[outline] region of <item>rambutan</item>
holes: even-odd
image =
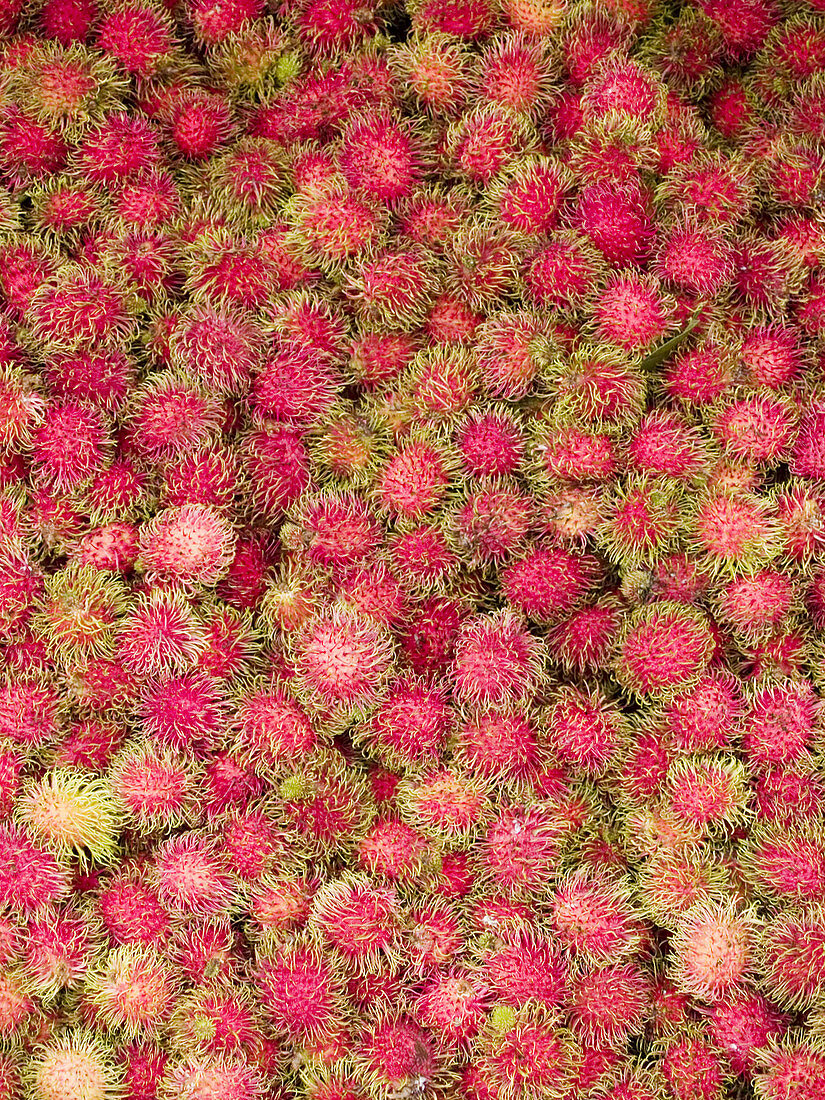
[[[36,1100],[108,1100],[119,1091],[122,1077],[114,1066],[105,1046],[97,1037],[78,1029],[72,1029],[53,1036],[38,1052],[28,1068],[29,1084],[32,1097]]]
[[[641,935],[641,925],[629,901],[626,890],[602,874],[595,874],[584,869],[563,878],[554,890],[551,902],[551,913],[554,932],[562,946],[591,965],[603,965],[611,960],[628,956],[638,948]]]
[[[636,611],[629,621],[620,643],[615,667],[616,675],[625,688],[632,692],[665,700],[693,686],[705,670],[713,648],[712,636],[705,616],[673,602],[665,601]]]
[[[518,783],[529,783],[536,773],[542,760],[542,752],[537,733],[532,723],[518,714],[507,711],[494,710],[479,714],[462,725],[456,737],[457,756],[468,768],[471,774],[486,782],[513,780]]]
[[[767,1044],[759,1053],[758,1070],[753,1080],[759,1096],[765,1100],[779,1100],[783,1097],[793,1096],[799,1100],[814,1100],[825,1076],[825,1057],[819,1049],[801,1039],[791,1039],[781,1044],[774,1042]]]
[[[650,1009],[651,997],[650,983],[641,970],[632,964],[627,963],[586,971],[576,976],[571,982],[570,998],[568,1011],[572,1030],[586,1044],[618,1044],[641,1032]]]
[[[322,886],[313,898],[308,927],[333,947],[352,964],[368,969],[373,968],[380,959],[392,956],[397,949],[401,918],[397,895],[392,888],[374,886],[366,876],[350,874]]]
[[[441,976],[432,978],[424,987],[414,1006],[414,1015],[419,1022],[436,1034],[444,1036],[447,1043],[464,1045],[476,1035],[482,1026],[486,1012],[486,991],[474,977],[472,973],[457,969]]]
[[[511,611],[503,611],[494,615],[474,617],[463,625],[457,639],[455,655],[451,669],[455,693],[459,701],[475,706],[482,705],[515,704],[531,694],[536,689],[541,678],[544,649],[539,639],[528,632],[519,617]]]
[[[170,673],[182,670],[192,665],[205,645],[203,628],[189,605],[180,595],[155,590],[143,597],[122,621],[119,639],[119,653],[127,666],[139,675]]]
[[[480,859],[483,874],[497,889],[511,892],[518,896],[530,896],[543,893],[557,870],[564,831],[558,819],[544,802],[530,806],[506,804],[489,824],[481,846]]]
[[[213,585],[224,575],[234,556],[234,532],[229,522],[216,510],[206,505],[188,504],[178,508],[169,508],[158,513],[151,522],[142,526],[139,533],[140,563],[151,575],[167,581]]]
[[[90,858],[95,862],[109,862],[115,857],[120,823],[118,809],[108,780],[94,778],[74,769],[65,768],[49,771],[41,780],[29,782],[17,802],[16,815],[50,850],[63,857],[77,854],[82,860]]]
[[[164,841],[157,851],[153,862],[151,881],[160,899],[170,912],[182,917],[205,916],[225,917],[235,906],[237,899],[237,888],[234,876],[210,839],[194,832],[188,832]]]
[[[113,761],[110,773],[113,793],[133,824],[143,831],[149,832],[186,823],[195,808],[195,771],[188,760],[174,749],[158,747],[150,743],[130,742]]]
[[[812,828],[806,825],[793,825],[789,831],[778,826],[764,826],[753,828],[743,851],[742,863],[748,879],[761,895],[800,902],[820,901],[825,894],[825,844]]]
[[[383,508],[405,519],[421,519],[433,510],[443,499],[450,481],[451,470],[448,455],[439,447],[423,439],[413,440],[404,445],[389,459],[379,477],[376,489],[378,499]]]
[[[788,764],[802,756],[814,732],[816,719],[821,704],[809,681],[776,683],[757,691],[752,698],[745,717],[742,735],[743,748],[748,758],[756,765],[762,767],[769,764]]]
[[[260,992],[263,1006],[278,1031],[294,1039],[304,1039],[329,1034],[337,1022],[341,995],[340,980],[329,958],[324,956],[317,947],[296,940],[272,953],[264,953],[258,964],[255,983]]]
[[[150,947],[132,944],[115,948],[109,952],[104,963],[90,975],[86,989],[99,1021],[111,1030],[121,1030],[132,1037],[154,1035],[171,1014],[177,995],[177,985],[173,970],[160,954]]]
[[[823,963],[825,959],[825,923],[820,906],[815,906],[796,912],[781,913],[767,923],[761,931],[758,957],[759,968],[766,991],[784,1007],[797,1010],[807,1008],[816,1003],[821,995],[823,984]]]
[[[502,564],[524,548],[533,518],[533,502],[515,483],[490,480],[470,489],[463,502],[457,505],[447,518],[452,545],[459,554],[471,564],[486,566]]]
[[[371,705],[376,699],[392,659],[392,644],[386,633],[375,622],[353,612],[334,609],[308,622],[294,641],[298,673],[309,689],[328,706],[341,705],[348,708]]]

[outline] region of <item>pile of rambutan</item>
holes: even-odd
[[[0,1100],[823,1100],[825,1080],[825,0],[0,0]]]

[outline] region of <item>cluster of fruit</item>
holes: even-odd
[[[825,1],[811,0],[378,0],[0,0],[0,1100],[733,1100],[818,1100],[825,1092],[825,466]]]

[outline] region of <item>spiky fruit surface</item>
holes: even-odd
[[[822,1093],[825,795],[822,776],[825,598],[825,233],[819,213],[825,153],[823,0],[796,7],[767,0],[686,0],[673,12],[646,0],[181,0],[0,0],[0,1033],[0,1100],[431,1100],[453,1094],[469,1100],[807,1100]]]

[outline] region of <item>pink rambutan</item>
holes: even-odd
[[[144,78],[151,76],[169,55],[173,45],[173,35],[168,19],[162,11],[148,3],[138,2],[130,3],[125,0],[119,7],[106,14],[97,27],[97,45],[107,54],[115,58],[130,74]]]
[[[471,88],[470,77],[470,56],[464,44],[446,35],[437,33],[410,39],[394,49],[390,58],[391,65],[403,80],[420,106],[432,115],[455,115],[464,105]]]
[[[507,711],[492,710],[476,715],[461,726],[456,736],[456,748],[460,761],[469,768],[470,773],[484,781],[502,781],[513,780],[519,783],[530,782],[537,771],[542,757],[538,736],[533,724],[526,717]]]
[[[290,221],[294,229],[296,246],[309,262],[334,269],[354,257],[365,254],[379,242],[385,222],[380,207],[358,196],[342,184],[322,191],[295,196],[290,208]]]
[[[560,163],[549,158],[526,158],[491,188],[490,197],[498,217],[505,226],[529,237],[541,237],[557,227],[563,202],[571,184],[570,177]]]
[[[406,628],[399,636],[399,647],[410,667],[418,674],[440,672],[447,668],[452,659],[461,624],[467,615],[467,609],[460,601],[444,596],[437,596],[421,601]]]
[[[128,668],[140,676],[174,673],[191,666],[205,645],[203,628],[189,605],[177,594],[155,590],[143,597],[122,621],[119,639],[119,654]]]
[[[676,1100],[719,1100],[723,1095],[724,1068],[719,1053],[701,1037],[679,1030],[670,1041],[661,1056],[660,1067],[670,1094]]]
[[[240,757],[259,768],[276,769],[283,764],[302,760],[316,745],[316,734],[304,709],[281,689],[266,690],[262,688],[247,693],[241,698],[232,724],[235,731],[235,745]]]
[[[539,639],[529,633],[518,616],[509,610],[490,615],[474,617],[463,625],[458,637],[451,671],[455,693],[459,701],[475,706],[482,705],[515,704],[531,694],[537,688],[542,672],[543,647]]]
[[[187,15],[197,39],[206,46],[213,46],[224,41],[244,26],[249,21],[257,18],[263,13],[263,6],[260,0],[232,0],[228,3],[217,3],[213,0],[191,0],[187,5]]]
[[[132,868],[123,866],[104,882],[96,896],[96,908],[109,939],[116,945],[125,945],[135,943],[159,948],[166,943],[171,927],[171,918],[154,891],[145,881],[146,876],[142,867]]]
[[[610,706],[599,693],[585,692],[573,687],[561,688],[552,698],[547,716],[549,734],[547,743],[554,757],[564,765],[571,766],[588,774],[599,774],[604,770],[617,748],[621,731],[621,720],[619,712]]]
[[[581,189],[577,202],[576,221],[582,232],[609,263],[637,267],[642,266],[650,255],[653,238],[653,224],[646,208],[645,197],[638,188],[622,188],[596,183]]]
[[[373,817],[374,809],[365,781],[348,769],[344,757],[332,750],[329,754],[318,754],[301,765],[300,770],[287,775],[278,788],[279,807],[288,827],[292,831],[304,850],[326,854],[350,845],[362,834]]]
[[[486,47],[481,56],[477,79],[482,100],[530,118],[538,118],[549,100],[552,86],[552,61],[541,40],[516,32],[502,34]]]
[[[263,1075],[254,1064],[241,1057],[230,1057],[224,1054],[198,1054],[189,1054],[185,1060],[172,1062],[167,1065],[160,1087],[169,1100],[210,1100],[214,1097],[229,1100],[258,1100],[263,1094],[264,1084]]]
[[[50,853],[35,844],[27,830],[14,825],[0,825],[0,899],[15,912],[27,915],[64,900],[69,892],[69,878],[67,872]]]
[[[663,714],[667,731],[673,739],[674,745],[682,751],[693,752],[725,747],[739,730],[739,723],[744,711],[742,693],[736,681],[729,676],[712,673],[701,678],[693,688],[676,696],[666,704]]]
[[[56,736],[62,724],[62,708],[60,697],[54,687],[37,679],[12,677],[0,686],[0,736],[14,744],[36,746],[46,744]]]
[[[352,188],[382,204],[394,204],[410,195],[419,172],[419,155],[412,135],[390,116],[374,112],[365,112],[348,124],[343,133],[339,160],[342,172]]]
[[[130,405],[128,430],[130,446],[139,454],[154,462],[179,456],[210,441],[220,424],[222,410],[216,396],[207,395],[194,383],[180,379],[168,372],[151,376],[135,394]]]
[[[517,1009],[533,1003],[549,1008],[559,1007],[565,999],[568,979],[568,965],[564,956],[555,945],[548,940],[528,934],[514,937],[513,942],[500,947],[485,958],[481,966],[480,975],[498,1004],[505,1004]]]
[[[375,701],[392,660],[392,643],[384,630],[372,620],[348,610],[332,609],[308,622],[295,639],[296,667],[307,687],[328,706],[340,705],[349,708],[369,705]]]
[[[813,733],[816,716],[819,709],[819,701],[808,681],[779,684],[759,690],[751,701],[745,719],[742,737],[744,750],[749,758],[758,765],[790,763],[802,755]]]
[[[86,985],[86,991],[98,1019],[106,1027],[134,1037],[156,1033],[171,1013],[178,992],[174,973],[168,963],[153,948],[135,944],[113,948],[99,967],[91,973]]]
[[[796,592],[792,581],[786,574],[773,570],[763,570],[750,577],[737,578],[727,583],[717,597],[720,620],[730,626],[748,640],[756,640],[761,636],[778,628],[787,617],[795,601]]]
[[[435,1034],[442,1036],[448,1045],[458,1044],[463,1046],[477,1034],[483,1023],[486,1011],[486,992],[470,972],[457,969],[430,979],[415,1002],[414,1013],[417,1020]]]
[[[267,786],[266,782],[249,767],[245,767],[231,751],[224,750],[211,753],[204,766],[202,782],[203,798],[202,804],[209,818],[219,817],[231,810],[243,810],[257,797],[261,795]]]
[[[791,459],[789,464],[791,472],[798,477],[819,482],[825,481],[825,447],[822,442],[825,437],[825,411],[820,401],[806,411],[801,420],[797,437],[793,447]]]
[[[357,865],[375,878],[382,876],[390,880],[407,879],[416,874],[424,861],[428,851],[428,842],[419,831],[398,820],[388,818],[384,820],[377,820],[358,845],[356,855]]]
[[[699,549],[704,552],[710,565],[721,571],[736,568],[752,568],[771,558],[776,550],[776,526],[766,507],[764,499],[751,494],[718,492],[706,495],[696,502],[692,524]]]
[[[646,608],[641,608],[630,618],[620,643],[615,668],[616,674],[625,688],[632,692],[665,700],[693,686],[704,672],[713,648],[712,636],[705,616],[673,602],[664,601]]]
[[[253,430],[246,435],[241,446],[242,467],[248,479],[254,505],[258,511],[268,517],[274,517],[293,504],[310,485],[310,457],[303,438],[303,433],[292,426],[271,423],[265,428]]]
[[[825,1077],[825,1055],[816,1047],[802,1040],[792,1041],[779,1045],[773,1041],[760,1051],[758,1062],[759,1071],[755,1074],[754,1083],[760,1097],[766,1100],[782,1100],[786,1097],[792,1097],[796,1100],[815,1100]]]
[[[717,230],[687,226],[676,226],[659,246],[654,263],[658,276],[682,291],[687,291],[707,298],[716,295],[730,282],[734,275],[732,250]]]
[[[453,769],[443,767],[431,769],[420,774],[407,776],[398,786],[397,799],[402,815],[409,818],[411,823],[435,839],[466,837],[474,832],[488,811],[489,805],[484,784]]]
[[[94,720],[86,720],[74,723],[67,734],[55,749],[54,758],[54,765],[58,767],[84,768],[90,771],[103,771],[108,769],[111,759],[121,746],[124,739],[124,731],[117,723]]]
[[[463,503],[459,504],[448,517],[452,544],[460,555],[471,563],[487,566],[500,564],[519,552],[525,546],[534,512],[533,501],[516,484],[503,481],[488,481],[470,489]]]
[[[761,895],[800,902],[820,901],[825,895],[825,845],[812,827],[795,825],[789,830],[774,826],[753,828],[749,836],[742,860],[748,879]]]
[[[161,901],[172,913],[182,916],[225,916],[233,909],[237,899],[236,880],[211,840],[194,832],[189,832],[167,840],[159,848],[153,862],[152,882]]]
[[[187,821],[195,806],[195,771],[182,754],[171,749],[139,742],[129,744],[112,763],[111,772],[112,789],[117,799],[125,808],[131,821],[140,829],[149,832],[159,828],[167,828]]]
[[[530,806],[505,805],[488,826],[481,846],[480,860],[484,875],[498,889],[511,892],[519,896],[539,894],[546,890],[552,877],[557,870],[564,830],[558,819],[544,802]]]
[[[340,979],[336,973],[330,958],[323,955],[317,947],[296,940],[271,953],[267,952],[259,961],[254,981],[260,992],[263,1006],[278,1031],[293,1039],[306,1039],[330,1034],[338,1019],[340,994]]]
[[[38,1100],[104,1100],[119,1090],[121,1083],[120,1076],[104,1044],[92,1034],[77,1028],[51,1035],[40,1047],[29,1068],[30,1092]]]
[[[502,1027],[492,1029],[488,1035],[478,1062],[481,1080],[485,1082],[481,1090],[467,1093],[476,1100],[488,1100],[503,1095],[518,1100],[537,1100],[541,1097],[565,1094],[572,1075],[575,1057],[568,1038],[551,1020],[533,1010],[517,1014],[511,1011],[502,1013]]]
[[[278,860],[284,856],[287,850],[279,831],[263,811],[235,811],[225,825],[222,834],[223,849],[238,876],[246,883],[260,881],[274,869]]]
[[[617,274],[610,277],[604,287],[599,291],[593,307],[594,316],[601,336],[628,352],[645,349],[665,335],[672,326],[672,303],[662,292],[656,282],[643,276],[628,274]]]
[[[600,273],[600,264],[597,253],[588,243],[567,232],[556,232],[548,243],[541,246],[528,256],[524,268],[523,275],[527,297],[538,307],[568,308],[579,306],[588,299],[595,288],[597,278]]]
[[[347,874],[320,887],[313,899],[307,927],[332,946],[349,962],[367,970],[374,968],[380,959],[393,956],[397,949],[401,918],[397,895],[391,887],[375,887],[365,875]]]
[[[489,185],[499,173],[513,165],[518,157],[528,149],[530,140],[529,129],[518,116],[495,104],[481,104],[450,125],[447,142],[459,173],[470,182],[482,185]]]
[[[747,798],[744,769],[735,757],[682,757],[673,762],[668,772],[667,788],[665,788],[665,804],[676,821],[692,825],[711,826],[737,820],[745,809]]]
[[[711,1034],[716,1042],[726,1053],[734,1073],[750,1076],[756,1067],[761,1048],[766,1047],[770,1041],[780,1038],[786,1027],[785,1018],[766,998],[756,991],[737,991],[714,1004],[709,1023]]]
[[[252,318],[226,307],[207,305],[193,308],[186,317],[177,323],[173,331],[171,344],[174,363],[209,387],[210,391],[225,394],[241,394],[247,390],[252,376],[260,365],[263,353],[263,336],[259,327]]]
[[[754,789],[754,799],[757,816],[762,822],[775,824],[788,828],[799,822],[814,820],[819,816],[825,803],[825,789],[817,776],[809,771],[808,761],[804,758],[793,767],[769,767],[757,780]]]
[[[139,533],[140,563],[152,576],[171,582],[177,582],[213,585],[224,575],[234,556],[234,532],[228,520],[216,510],[206,505],[187,504],[177,508],[169,508],[157,513],[151,522],[142,526]]]
[[[240,990],[227,991],[206,989],[182,998],[177,1006],[170,1022],[170,1028],[176,1049],[183,1050],[201,1049],[215,1053],[234,1054],[252,1050],[259,1034],[251,1004]]]
[[[360,733],[369,749],[378,754],[383,761],[392,767],[435,763],[439,758],[453,725],[452,714],[447,704],[446,691],[413,678],[402,678],[396,681]]]
[[[777,495],[776,502],[778,519],[784,531],[784,548],[789,557],[797,562],[808,561],[818,554],[825,543],[825,496],[815,487],[807,487],[791,481],[785,489]]]
[[[433,0],[415,0],[410,13],[414,29],[423,34],[440,33],[461,39],[470,40],[487,37],[496,26],[497,10],[489,0],[447,0],[437,3]]]
[[[792,911],[778,914],[764,926],[761,934],[759,952],[759,968],[766,991],[784,1007],[797,1010],[810,1007],[820,999],[823,986],[823,966],[825,962],[825,922],[819,906],[796,912]]]
[[[219,686],[198,672],[187,672],[182,675],[165,678],[159,682],[149,682],[142,696],[139,714],[143,729],[158,745],[176,750],[202,751],[206,747],[214,747],[219,737],[225,718]]]
[[[296,28],[300,41],[314,52],[333,56],[349,52],[368,41],[377,31],[372,4],[360,5],[354,0],[302,0],[297,13]]]
[[[463,464],[471,475],[481,478],[511,474],[520,466],[524,452],[524,439],[520,424],[505,409],[494,406],[489,409],[480,409],[469,413],[463,420],[457,430],[455,441]]]
[[[618,1044],[641,1032],[650,1009],[652,991],[648,979],[638,967],[629,963],[585,971],[572,979],[568,1012],[572,1030],[586,1044]]]
[[[389,459],[379,477],[376,489],[378,499],[383,508],[405,519],[421,519],[436,508],[444,496],[450,481],[451,470],[448,456],[441,448],[422,439],[414,439],[404,445]]]
[[[713,1002],[740,984],[750,968],[755,928],[755,916],[751,913],[740,913],[732,904],[711,902],[698,905],[684,914],[671,941],[675,979],[678,985],[687,992],[700,999]]]
[[[435,1041],[412,1018],[402,1015],[366,1024],[358,1038],[355,1055],[357,1064],[362,1065],[365,1073],[376,1087],[387,1093],[415,1086],[416,1082],[424,1081],[428,1087],[438,1071],[440,1060],[435,1048]]]
[[[149,121],[140,115],[130,116],[123,112],[112,112],[102,123],[85,134],[75,153],[77,164],[88,180],[106,185],[113,185],[147,170],[159,167],[160,152],[157,134]]]
[[[446,344],[466,344],[471,342],[478,326],[483,319],[482,315],[468,307],[462,296],[447,293],[441,295],[434,300],[427,319],[426,328],[428,336],[433,343]]]
[[[12,105],[6,108],[0,127],[0,151],[3,157],[3,178],[16,188],[29,186],[35,181],[46,180],[65,167],[68,158],[69,148],[63,136],[50,125],[32,119]]]
[[[614,649],[620,626],[621,618],[618,606],[612,602],[585,605],[552,628],[547,638],[548,650],[552,659],[566,668],[581,672],[605,668]]]
[[[631,475],[622,487],[615,492],[611,505],[597,533],[598,540],[608,558],[627,568],[653,563],[665,553],[675,547],[682,520],[679,495],[672,482],[665,479]]]
[[[629,955],[636,949],[640,941],[641,927],[624,890],[604,876],[581,870],[561,880],[552,897],[551,909],[554,931],[563,947],[592,965],[603,965],[611,960]]]

